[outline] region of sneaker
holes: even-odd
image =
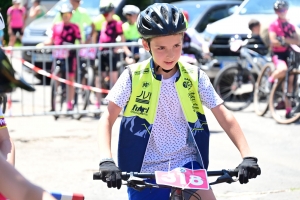
[[[286,116],[285,114],[286,119],[289,119],[293,117],[293,115],[291,111],[287,113],[286,112]]]

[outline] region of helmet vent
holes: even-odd
[[[149,23],[146,19],[142,18],[142,23],[143,27],[149,29],[147,30],[151,30],[152,29],[150,24]]]
[[[168,20],[168,13],[167,9],[163,6],[161,6],[161,13],[163,17],[167,22]]]

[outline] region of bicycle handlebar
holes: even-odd
[[[212,183],[215,184],[223,182],[234,182],[237,180],[233,180],[232,177],[238,177],[238,170],[234,169],[230,169],[228,170],[222,169],[224,170],[214,171],[207,171],[207,176],[221,176],[217,179],[218,180]],[[129,172],[131,173],[126,172],[122,172],[121,175],[122,180],[127,181],[131,176],[139,178],[148,179],[155,179],[155,174],[153,173],[147,173]],[[100,180],[102,179],[101,174],[100,172],[97,172],[93,174],[93,180]]]

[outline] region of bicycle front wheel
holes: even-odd
[[[243,68],[237,63],[234,63],[229,65],[220,71],[217,75],[214,81],[214,86],[216,91],[224,101],[224,106],[230,110],[235,111],[239,111],[244,109],[250,105],[253,99],[253,93],[255,85],[255,79],[251,72],[247,69]]]
[[[85,115],[78,112],[86,110],[90,102],[90,95],[91,91],[89,90],[78,88],[76,88],[75,98],[74,107],[74,112],[76,112],[79,114],[74,114],[74,118],[78,120],[79,120]],[[85,85],[92,86],[93,85],[95,76],[94,75],[94,70],[91,66],[84,67],[86,68],[82,70],[82,75],[80,75],[80,79],[81,81],[80,83]]]
[[[268,111],[269,103],[270,90],[268,84],[268,79],[272,72],[274,68],[275,67],[271,64],[269,63],[267,64],[266,64],[259,75],[255,85],[254,100],[254,108],[257,115],[262,116]]]
[[[64,83],[60,83],[60,82],[54,79],[51,79],[51,84],[50,82],[51,88],[51,111],[57,112],[61,112],[63,110],[67,110],[66,105],[66,86]],[[60,69],[58,67],[54,72],[53,74],[56,76],[60,77],[62,74]],[[54,117],[56,121],[58,119],[60,114],[55,114]]]
[[[297,96],[294,98],[290,98],[290,99],[292,106],[291,116],[287,118],[286,115],[285,103],[286,93],[285,95],[283,89],[284,84],[284,80],[279,80],[273,87],[270,94],[270,100],[269,105],[272,116],[276,121],[277,122],[281,124],[289,124],[294,122],[300,119],[300,101],[299,92],[297,92]]]

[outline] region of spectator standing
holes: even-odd
[[[102,7],[100,7],[100,13],[104,16],[106,20],[103,24],[102,29],[100,34],[99,43],[115,43],[118,36],[120,36],[121,40],[121,42],[126,42],[123,32],[122,25],[122,21],[118,21],[113,19],[114,11],[115,6],[111,3],[109,3],[109,4]],[[117,67],[117,63],[119,59],[119,55],[117,54],[118,48],[113,49],[113,53],[109,51],[109,48],[101,47],[100,46],[101,56],[102,66],[101,70],[104,75],[102,76],[105,76],[106,66],[110,66],[109,58],[111,53],[113,54],[112,71],[111,73],[110,71],[110,76],[113,86],[116,81],[117,81],[118,77]],[[123,46],[124,51],[127,57],[132,57],[132,53],[131,52],[128,48],[127,46]]]
[[[13,0],[13,6],[10,7],[7,11],[8,28],[8,32],[10,37],[8,46],[14,46],[15,42],[16,42],[17,36],[18,36],[20,40],[23,34],[25,22],[26,14],[26,10],[23,6],[19,5],[21,4],[21,0]]]
[[[136,42],[139,40],[140,36],[140,35],[137,29],[137,25],[136,23],[139,12],[140,14],[140,10],[137,6],[131,5],[125,5],[123,9],[123,15],[126,17],[127,21],[128,22],[123,23],[122,27],[124,35],[126,42]],[[133,57],[135,60],[136,63],[139,59],[139,48],[138,46],[136,47],[132,47],[134,48],[129,47],[133,52]]]
[[[30,9],[29,13],[29,17],[32,19],[37,19],[43,16],[46,12],[46,8],[44,6],[40,5],[40,0],[34,0],[30,1],[32,2],[32,7]]]
[[[72,6],[68,4],[63,4],[60,11],[60,14],[63,20],[62,22],[54,24],[54,25],[52,29],[53,32],[52,37],[50,40],[43,43],[45,45],[58,45],[75,44],[76,40],[78,43],[82,43],[79,26],[76,24],[71,22],[72,16]],[[68,62],[69,65],[68,70],[69,75],[67,79],[73,82],[75,81],[76,63],[76,50],[71,50],[69,51]],[[75,92],[75,88],[72,86],[68,86],[67,107],[68,111],[73,109],[73,105],[72,102],[74,98]]]
[[[96,33],[96,37],[95,41],[99,41],[101,31],[103,24],[106,20],[104,16],[102,15],[104,14],[101,14],[97,16],[94,21],[95,29]],[[114,16],[112,16],[114,20],[119,21],[121,21],[120,17],[118,15],[114,14],[112,15]]]
[[[82,42],[87,43],[91,43],[92,41],[92,37],[94,33],[95,28],[94,24],[91,19],[87,12],[85,8],[80,7],[80,4],[81,0],[70,0],[70,4],[72,5],[73,9],[72,15],[71,22],[76,24],[79,26],[80,30],[81,38],[82,38]],[[90,35],[86,37],[86,36],[84,32],[86,26],[91,26],[92,28],[91,34]],[[53,22],[53,24],[57,23],[62,21],[62,17],[61,17],[60,13],[58,13],[55,18]]]

